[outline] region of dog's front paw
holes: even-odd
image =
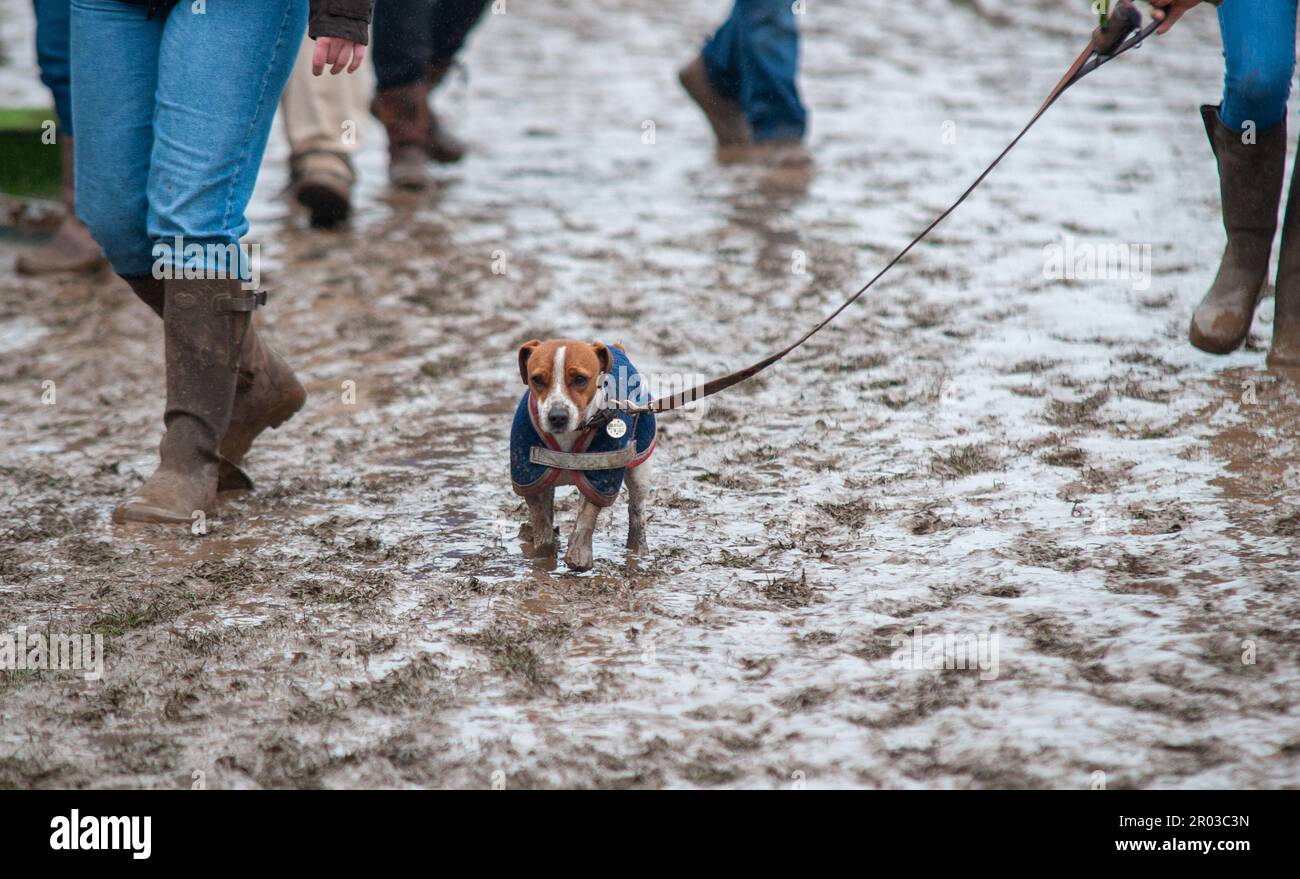
[[[644,533],[629,532],[626,544],[626,548],[631,552],[638,554],[644,554],[648,552],[648,545]]]
[[[574,544],[569,549],[564,558],[565,565],[571,570],[580,572],[590,570],[593,565],[593,554],[591,546]]]

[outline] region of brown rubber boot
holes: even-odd
[[[138,491],[112,513],[114,522],[192,523],[200,512],[210,516],[215,510],[220,459],[219,445],[229,426],[234,398],[239,355],[257,299],[255,294],[244,293],[238,280],[177,280],[164,281],[164,324],[166,379],[165,433],[159,447],[160,465]]]
[[[300,410],[307,399],[305,390],[285,360],[262,340],[253,321],[249,326],[239,363],[236,389],[229,426],[219,446],[222,460],[221,491],[252,487],[251,481],[238,469],[254,441],[264,430],[277,428]]]
[[[294,198],[309,211],[311,225],[315,228],[331,228],[345,222],[350,215],[352,189],[355,177],[350,161],[345,153],[317,150],[291,156],[292,181],[291,186]]]
[[[703,111],[714,132],[719,150],[726,151],[745,146],[752,142],[750,126],[739,104],[720,95],[709,81],[703,60],[698,56],[679,71],[679,81],[688,94]]]
[[[75,207],[74,138],[64,136],[60,145],[62,165],[62,198],[65,210],[64,216],[51,239],[39,247],[19,254],[14,267],[19,274],[38,275],[65,272],[87,273],[95,271],[106,265],[101,248],[77,217]]]
[[[138,276],[120,276],[130,287],[137,297],[162,319],[164,311],[164,282],[150,275],[142,275]]]
[[[1242,134],[1229,129],[1219,118],[1217,106],[1202,106],[1202,115],[1219,168],[1223,220],[1228,240],[1215,281],[1193,315],[1189,335],[1192,345],[1208,353],[1227,354],[1240,346],[1248,334],[1267,273],[1276,226],[1285,162],[1287,127],[1285,121],[1257,134],[1255,143],[1242,143]]]
[[[249,321],[240,357],[235,392],[229,424],[219,446],[221,458],[218,477],[218,491],[252,490],[253,482],[241,468],[244,457],[258,435],[268,428],[275,429],[299,411],[305,402],[306,392],[287,362],[260,338],[255,321]],[[164,310],[164,282],[147,275],[124,278],[139,298],[162,318]]]
[[[391,183],[396,187],[408,189],[421,189],[428,185],[429,180],[425,167],[428,154],[428,141],[431,122],[428,102],[428,85],[422,79],[402,86],[377,90],[370,112],[385,126],[389,143],[389,174]]]
[[[1300,174],[1293,170],[1283,227],[1275,297],[1275,310],[1273,336],[1267,362],[1269,369],[1300,370]]]
[[[436,112],[431,108],[429,114],[429,125],[426,149],[428,157],[437,163],[448,164],[459,162],[468,152],[467,145],[443,126]],[[428,65],[426,69],[426,82],[430,96],[445,78],[451,65],[447,63]]]

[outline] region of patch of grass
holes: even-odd
[[[919,536],[956,528],[969,527],[970,523],[954,517],[943,517],[938,514],[933,506],[927,506],[908,519],[907,526],[912,534]]]
[[[1087,453],[1076,447],[1061,447],[1044,453],[1039,459],[1042,463],[1052,466],[1076,468],[1081,468],[1085,466],[1087,461]]]
[[[1023,619],[1029,644],[1036,652],[1089,664],[1096,662],[1103,657],[1106,649],[1104,644],[1088,644],[1074,636],[1073,632],[1066,624],[1043,615],[1030,615]]]
[[[1119,356],[1117,359],[1121,362],[1126,364],[1149,367],[1165,374],[1170,375],[1180,372],[1182,368],[1170,363],[1159,356],[1141,351],[1132,351]]]
[[[832,691],[826,688],[816,687],[808,687],[799,690],[787,696],[777,700],[776,704],[785,711],[792,712],[802,711],[822,704],[830,700],[833,695]]]
[[[825,371],[843,373],[863,371],[879,368],[888,362],[888,357],[883,354],[871,353],[848,358],[838,361],[825,369]]]
[[[431,688],[442,680],[442,668],[427,655],[422,655],[413,661],[390,672],[378,681],[353,687],[360,691],[357,701],[358,706],[373,708],[387,712],[431,706],[437,702],[440,694],[431,692]]]
[[[1278,536],[1291,537],[1300,536],[1300,512],[1296,512],[1280,518],[1273,524],[1273,533]]]
[[[48,785],[69,769],[68,764],[51,762],[48,755],[40,756],[4,755],[0,757],[0,790],[10,790],[29,789]]]
[[[557,689],[554,678],[537,646],[555,646],[571,634],[571,627],[563,622],[529,629],[511,628],[497,621],[479,632],[456,636],[458,642],[483,650],[489,654],[491,666],[494,670],[523,683],[532,691],[543,692]]]
[[[1009,374],[1038,374],[1050,370],[1059,364],[1059,361],[1052,360],[1045,358],[1039,358],[1035,359],[1029,359],[1020,361],[1013,365],[1007,372]]]
[[[684,770],[685,777],[694,784],[705,785],[718,785],[731,783],[739,777],[739,773],[732,768],[724,766],[705,760],[697,760],[688,764]]]
[[[120,636],[131,631],[174,620],[185,612],[204,605],[207,601],[199,593],[189,590],[164,592],[147,601],[142,599],[130,599],[112,606],[91,623],[90,628],[109,637]]]
[[[356,574],[354,579],[339,588],[323,592],[319,599],[323,602],[356,605],[372,603],[385,598],[392,593],[395,583],[393,575],[387,571],[367,570]]]
[[[808,583],[805,571],[801,570],[797,578],[790,576],[768,581],[759,587],[765,597],[770,600],[790,608],[805,607],[811,604],[825,601],[824,597],[820,595],[817,587]]]
[[[1168,403],[1173,397],[1172,391],[1153,387],[1129,378],[1121,388],[1119,392],[1121,396],[1149,402]]]
[[[947,673],[931,673],[897,687],[884,687],[872,694],[873,700],[887,703],[891,707],[883,715],[874,718],[864,717],[853,718],[853,722],[866,727],[877,729],[887,729],[913,724],[943,709],[951,707],[963,707],[968,703],[972,686],[964,682],[970,675]]]
[[[816,511],[830,518],[838,524],[855,531],[859,530],[865,526],[869,516],[880,511],[876,505],[865,499],[857,499],[838,503],[825,502],[816,504]]]
[[[942,479],[956,479],[980,473],[999,470],[1003,468],[1002,460],[988,448],[988,444],[972,444],[964,446],[956,446],[941,454],[935,454],[930,462],[929,471],[932,475]]]
[[[1020,587],[1013,584],[999,584],[984,590],[983,594],[990,597],[1007,598],[1018,598],[1024,595],[1024,590]]]
[[[707,560],[705,564],[713,566],[732,568],[749,568],[758,558],[758,556],[747,556],[740,553],[735,553],[721,548],[719,558]]]
[[[1108,390],[1101,390],[1081,400],[1073,401],[1053,399],[1048,402],[1046,420],[1053,425],[1064,427],[1091,426],[1100,426],[1097,414],[1101,408],[1110,399]]]
[[[16,690],[40,677],[39,669],[12,669],[0,672],[0,696]]]

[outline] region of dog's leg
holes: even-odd
[[[585,571],[591,569],[593,556],[592,546],[593,534],[601,507],[584,498],[569,539],[569,546],[563,561],[570,570]]]
[[[553,509],[554,489],[549,489],[537,495],[526,498],[530,516],[530,525],[532,532],[532,554],[537,557],[555,556],[557,550],[553,520]]]
[[[628,495],[628,533],[626,547],[635,553],[644,553],[647,549],[644,525],[644,502],[648,493],[650,478],[649,468],[651,463],[647,461],[627,472],[625,479]]]

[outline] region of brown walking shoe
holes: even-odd
[[[52,238],[40,246],[21,253],[15,263],[15,269],[20,275],[39,275],[66,272],[88,273],[98,270],[106,265],[101,248],[77,217],[75,207],[75,179],[74,162],[75,150],[73,138],[64,136],[60,143],[62,166],[62,198],[64,206],[64,215]]]
[[[355,177],[350,161],[344,153],[315,150],[290,156],[291,190],[296,201],[308,209],[312,228],[330,228],[345,222],[350,215],[352,189]]]
[[[377,90],[371,109],[372,114],[384,125],[389,141],[389,174],[391,183],[398,188],[421,189],[430,184],[425,165],[428,157],[428,142],[431,122],[428,102],[428,85],[423,79],[401,86]]]

